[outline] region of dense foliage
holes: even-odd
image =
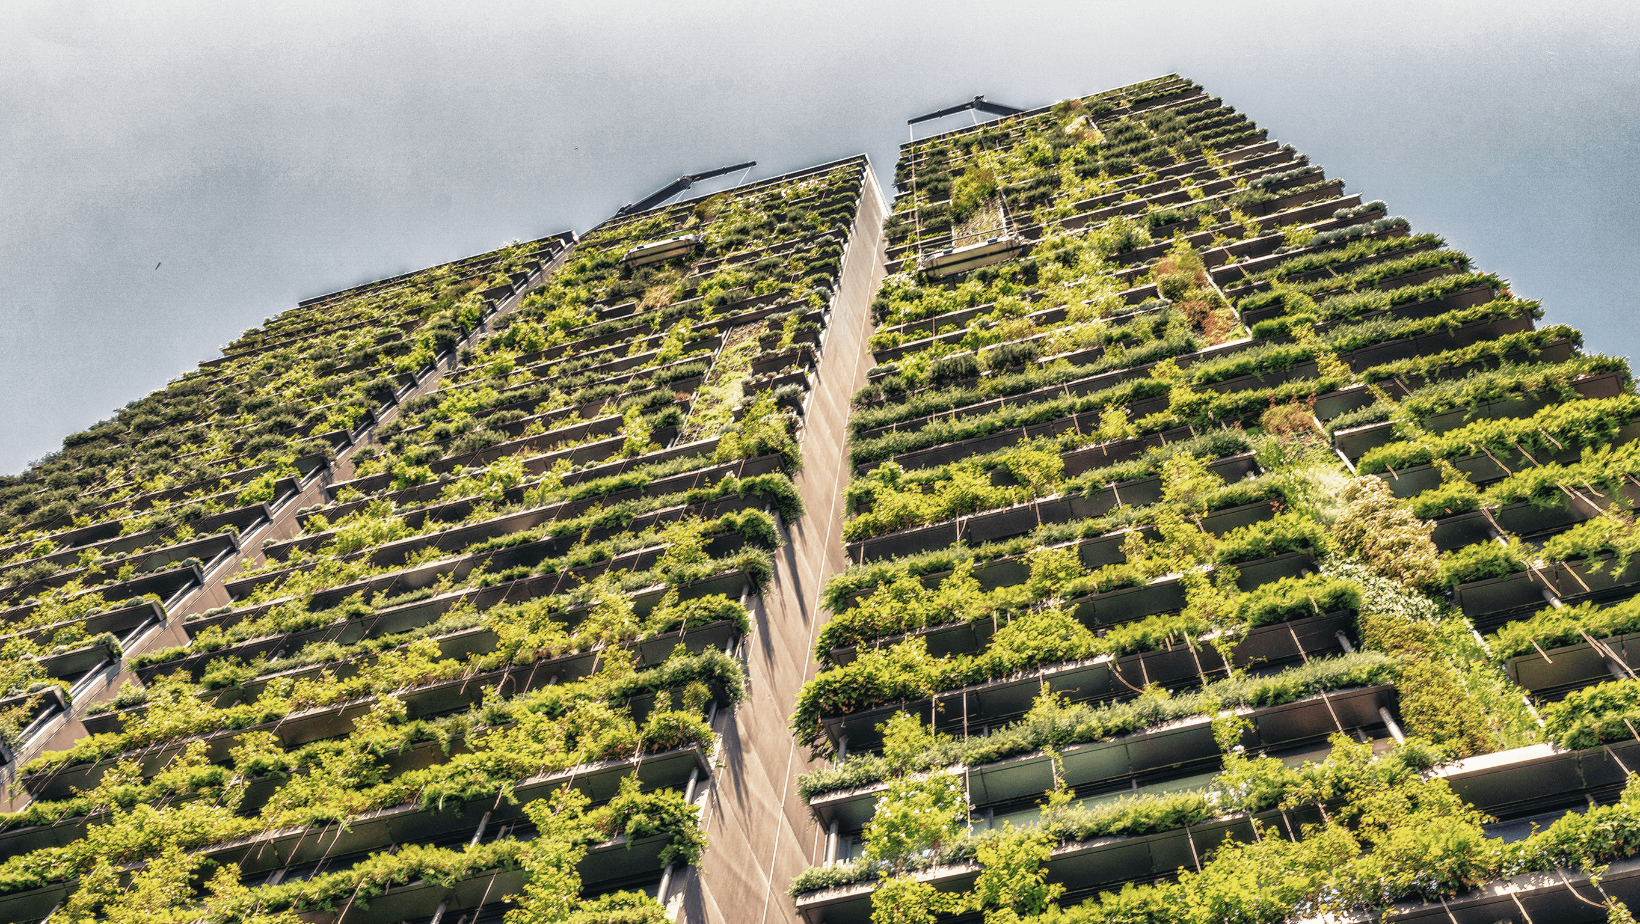
[[[0,600],[19,629],[0,657],[0,695],[19,694],[0,731],[15,738],[37,701],[73,686],[50,673],[53,660],[96,645],[121,658],[121,640],[82,628],[169,604],[188,641],[156,649],[146,626],[118,623],[143,643],[125,662],[140,680],[85,714],[98,730],[59,752],[27,751],[18,791],[34,797],[0,824],[32,845],[0,859],[0,894],[66,886],[71,920],[267,922],[364,905],[388,891],[480,880],[507,902],[521,869],[526,883],[508,920],[660,924],[667,911],[650,896],[589,878],[610,851],[647,850],[651,890],[667,870],[699,863],[706,845],[698,803],[712,783],[713,721],[746,697],[740,646],[787,521],[804,511],[795,483],[798,422],[862,185],[864,160],[854,160],[607,222],[564,251],[568,238],[537,242],[307,303],[228,347],[228,355],[85,435],[0,494]],[[305,869],[281,839],[314,844],[338,830],[353,830],[350,850]],[[296,513],[297,533],[267,540],[259,526],[305,489],[323,501]],[[138,595],[181,567],[207,569],[220,606],[206,610],[199,575]],[[73,488],[68,521],[58,500],[28,502],[42,483]],[[441,830],[445,846],[398,842],[404,830]],[[682,240],[665,260],[639,260],[649,244]]]
[[[1526,870],[1600,870],[1634,852],[1634,792],[1512,843],[1485,835],[1486,816],[1430,772],[1438,764],[1542,742],[1578,749],[1637,737],[1640,709],[1632,669],[1600,639],[1634,632],[1636,452],[1636,401],[1625,361],[1581,354],[1576,330],[1536,326],[1543,308],[1376,202],[1343,195],[1343,184],[1180,78],[1166,78],[918,141],[902,148],[888,276],[874,303],[876,364],[854,401],[843,535],[853,562],[821,596],[833,615],[814,639],[819,672],[800,692],[790,727],[825,765],[803,775],[799,789],[824,819],[872,808],[832,861],[803,873],[791,889],[802,907],[824,889],[869,889],[872,924],[962,919],[1001,922],[1278,921],[1375,911],[1401,900],[1435,901]],[[1502,668],[1512,657],[1565,645],[1586,645],[1631,678],[1533,702]],[[1148,856],[1139,843],[1183,831],[1195,866],[1123,873],[1138,881],[1064,908],[1063,893],[1106,873],[1097,856]],[[1336,726],[1329,757],[1302,762],[1248,753],[1315,746],[1268,736],[1277,704],[1288,721],[1309,706]],[[945,275],[928,254],[1003,234],[1027,245],[968,272]],[[999,791],[1047,766],[1054,772],[1039,814]],[[1349,720],[1339,703],[1387,684],[1395,694]],[[1168,734],[1174,766],[1140,766],[1151,736]],[[1186,759],[1183,741],[1212,727],[1220,754]],[[1193,838],[1228,837],[1209,854]],[[1022,713],[1020,690],[1042,692]]]

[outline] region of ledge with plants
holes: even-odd
[[[311,744],[322,752],[351,734],[385,727],[370,717],[386,709],[394,715],[388,724],[416,723],[421,717],[476,710],[498,691],[514,706],[540,701],[551,715],[562,717],[572,704],[585,700],[628,711],[641,726],[665,698],[690,686],[701,712],[713,699],[731,705],[741,697],[742,669],[737,662],[710,646],[695,654],[677,650],[653,667],[634,672],[634,653],[620,646],[605,648],[602,669],[582,679],[552,685],[550,675],[537,676],[530,670],[535,653],[530,651],[519,663],[507,664],[504,655],[465,655],[441,659],[438,644],[423,637],[405,647],[399,657],[375,659],[342,681],[331,670],[311,679],[280,678],[245,700],[201,692],[183,675],[171,675],[157,682],[140,709],[126,708],[119,729],[84,739],[69,750],[44,754],[26,766],[22,783],[40,798],[60,798],[95,785],[124,761],[134,761],[144,778],[163,771],[175,756],[195,747],[210,761],[227,761],[243,743],[256,739],[286,750]],[[462,757],[450,766],[428,771],[459,776],[461,766],[478,757]],[[557,747],[544,740],[539,747]]]
[[[305,618],[276,610],[221,628],[221,622],[200,632],[191,644],[150,652],[134,662],[133,669],[144,678],[183,672],[212,689],[227,686],[240,688],[257,678],[357,656],[368,658],[423,638],[431,638],[446,659],[470,656],[485,664],[498,659],[519,632],[502,630],[501,623],[510,618],[546,619],[533,657],[551,659],[594,650],[603,643],[633,644],[640,660],[654,660],[681,642],[696,646],[721,635],[724,621],[741,627],[741,617],[732,610],[707,605],[722,596],[698,585],[665,586],[659,593],[628,593],[631,613],[614,629],[598,619],[596,603],[573,598],[536,597],[539,603],[524,609],[496,601],[497,594],[443,594],[404,604],[369,604],[353,596],[337,608]],[[585,666],[566,662],[550,667],[548,675]],[[695,628],[712,630],[699,637],[681,638]],[[589,593],[608,592],[606,584],[595,584]],[[681,616],[675,601],[681,596],[685,604]]]
[[[107,521],[92,526],[37,538],[0,550],[1,561],[7,569],[22,563],[45,562],[61,567],[80,562],[88,551],[99,560],[107,560],[199,536],[230,532],[243,536],[271,519],[271,509],[262,502],[216,513],[207,512],[203,505],[176,507],[169,511],[176,519],[137,516]]]
[[[828,752],[846,737],[852,747],[869,747],[875,722],[896,711],[941,710],[944,724],[993,726],[1023,712],[1033,690],[1044,687],[1081,698],[1130,695],[1136,689],[1120,679],[1125,655],[1165,649],[1170,639],[1187,642],[1194,637],[1205,649],[1220,644],[1228,651],[1202,656],[1193,643],[1180,645],[1184,652],[1168,659],[1179,675],[1164,674],[1149,680],[1160,685],[1203,685],[1205,697],[1222,689],[1206,679],[1212,666],[1221,669],[1226,662],[1244,664],[1276,653],[1302,661],[1309,656],[1304,642],[1296,642],[1296,655],[1277,651],[1262,637],[1237,654],[1234,633],[1222,636],[1199,616],[1169,614],[1119,625],[1101,639],[1066,613],[1051,611],[1023,614],[996,629],[981,652],[931,655],[927,633],[916,634],[882,648],[860,649],[849,663],[824,672],[801,693],[793,725],[814,746]],[[1311,643],[1320,651],[1337,646],[1331,637],[1324,635]],[[1309,611],[1296,608],[1278,612],[1290,618],[1306,618]],[[1125,666],[1142,673],[1139,663],[1165,660],[1135,658]],[[1340,622],[1341,617],[1323,612],[1327,626]],[[1252,628],[1243,616],[1238,633]],[[1276,616],[1263,610],[1250,610],[1268,619]],[[1287,668],[1278,678],[1301,668]]]
[[[1367,238],[1350,242],[1342,246],[1324,246],[1301,253],[1285,255],[1273,265],[1250,273],[1247,265],[1239,263],[1215,267],[1215,273],[1228,296],[1239,304],[1269,291],[1279,284],[1300,286],[1325,282],[1338,276],[1350,276],[1384,264],[1416,257],[1427,259],[1429,253],[1446,253],[1466,271],[1471,263],[1466,254],[1446,251],[1444,239],[1435,234],[1421,233],[1401,236]]]
[[[306,552],[289,546],[267,548],[265,567],[241,572],[247,576],[315,565],[318,561],[351,562],[367,560],[370,566],[387,567],[424,559],[434,551],[459,555],[481,544],[515,543],[580,534],[580,542],[598,542],[620,533],[659,528],[674,520],[695,515],[709,520],[750,508],[763,508],[762,493],[753,488],[743,490],[739,480],[726,479],[713,488],[614,502],[581,504],[585,512],[575,515],[565,503],[538,507],[521,505],[519,511],[496,515],[494,508],[476,511],[480,516],[461,523],[422,522],[431,528],[414,530],[392,515],[390,508],[376,511],[376,516],[356,516],[339,536],[330,531],[329,541]],[[366,544],[374,546],[368,553],[356,550]]]
[[[1432,281],[1383,290],[1379,289],[1335,295],[1318,301],[1296,292],[1282,305],[1278,315],[1252,324],[1253,336],[1258,339],[1286,339],[1292,337],[1295,326],[1306,325],[1325,331],[1332,325],[1378,318],[1420,319],[1485,304],[1494,300],[1507,285],[1500,278],[1490,274],[1457,273],[1439,276]]]
[[[442,896],[448,908],[477,908],[494,889],[503,895],[521,889],[524,904],[560,912],[567,908],[595,914],[621,913],[624,919],[658,924],[663,918],[653,900],[639,893],[616,892],[599,896],[599,869],[635,850],[656,872],[672,862],[696,862],[703,850],[704,834],[679,793],[667,790],[648,793],[625,789],[605,806],[590,809],[584,796],[561,794],[531,805],[526,812],[540,833],[532,840],[512,835],[459,849],[414,846],[391,853],[379,853],[346,868],[273,886],[246,887],[236,876],[215,876],[204,884],[202,897],[222,920],[249,921],[274,913],[324,913],[339,903],[368,902],[380,913],[409,913]],[[113,916],[153,911],[156,903],[146,894],[121,889],[116,856],[78,862],[81,872],[71,897],[42,877],[11,876],[11,898],[3,900],[6,913],[25,917],[68,896],[72,907]],[[233,851],[201,852],[181,861],[137,863],[132,888],[167,888],[169,908],[184,914],[194,903],[192,880],[216,859],[230,870],[242,865]],[[568,859],[570,873],[535,881],[523,870],[550,870]],[[116,822],[129,829],[129,812],[120,812]],[[584,887],[595,897],[581,896]]]
[[[1130,413],[1140,410],[1153,413],[1157,406],[1132,402],[1135,397],[1157,395],[1173,387],[1164,376],[1174,375],[1164,363],[1125,367],[1110,376],[1044,372],[1043,378],[1061,384],[1040,386],[1015,398],[985,398],[987,390],[1034,385],[1029,374],[1008,380],[914,394],[904,403],[861,414],[852,455],[857,464],[961,438],[970,433],[985,434],[1020,423],[1061,421],[1060,426],[1071,426],[1071,413],[1108,409],[1127,399]],[[1385,349],[1414,353],[1449,348],[1452,341],[1473,342],[1497,332],[1499,325],[1529,324],[1534,303],[1499,302],[1421,320],[1365,322],[1336,328],[1310,344],[1236,344],[1233,357],[1224,348],[1176,357],[1174,365],[1191,367],[1184,380],[1221,390],[1276,386],[1301,377],[1314,367],[1310,360],[1331,350],[1348,364],[1363,365],[1363,357],[1381,361]],[[857,402],[885,398],[878,385],[864,388]],[[1196,412],[1206,417],[1215,411],[1211,406]],[[1317,392],[1329,391],[1329,383],[1322,383]],[[1156,381],[1145,383],[1146,372]],[[956,416],[964,410],[974,416]],[[973,402],[964,409],[964,398]]]
[[[684,474],[665,475],[654,469],[568,486],[551,479],[522,483],[522,465],[513,473],[490,468],[478,494],[468,494],[456,486],[457,498],[425,506],[396,507],[391,498],[318,508],[302,515],[303,536],[263,547],[268,559],[297,562],[306,558],[348,554],[366,545],[418,537],[436,537],[442,546],[490,538],[542,525],[575,522],[588,515],[630,517],[682,505],[695,506],[737,498],[748,503],[758,500],[772,505],[788,520],[802,514],[801,501],[789,477],[777,471],[753,474],[761,465],[743,460],[704,468],[696,461]],[[555,524],[554,532],[566,531]]]
[[[1263,290],[1243,295],[1236,300],[1237,309],[1250,324],[1295,310],[1315,310],[1330,297],[1418,287],[1446,276],[1469,274],[1470,260],[1465,254],[1438,248],[1422,249],[1410,238],[1358,242],[1338,251],[1324,252],[1337,260],[1321,263],[1316,255],[1290,259],[1263,273],[1254,283],[1265,283]],[[1298,275],[1316,275],[1313,279],[1294,281]],[[1326,276],[1315,272],[1317,264],[1326,270]],[[1352,246],[1356,252],[1346,257]]]
[[[1305,163],[1303,156],[1281,148],[1274,142],[1258,142],[1220,150],[1216,153],[1199,152],[1180,163],[1154,168],[1143,176],[1114,178],[1106,181],[1116,189],[1069,203],[1070,213],[1090,212],[1132,196],[1138,196],[1141,200],[1157,193],[1180,189],[1201,191],[1206,183],[1228,180],[1235,187],[1235,171],[1250,173],[1261,170],[1277,173],[1292,169],[1292,165]]]
[[[1147,541],[1155,540],[1155,529],[1132,511],[1119,510],[1102,517],[1045,524],[1018,537],[991,543],[951,545],[924,553],[852,566],[831,578],[822,593],[821,602],[835,614],[853,606],[864,595],[906,577],[914,577],[930,589],[965,563],[970,563],[975,577],[988,588],[1018,582],[1029,573],[1029,556],[1039,550],[1066,547],[1084,567],[1092,569],[1126,560],[1126,534],[1137,529]],[[1277,508],[1289,502],[1280,479],[1258,475],[1201,495],[1198,522],[1203,530],[1216,535],[1269,520]]]
[[[1613,398],[1628,390],[1630,374],[1625,363],[1617,359],[1596,356],[1571,358],[1566,363],[1525,365],[1507,364],[1460,379],[1432,382],[1390,402],[1384,400],[1329,420],[1326,427],[1337,448],[1356,460],[1370,450],[1394,441],[1397,421],[1413,421],[1423,431],[1439,435],[1481,419],[1498,419],[1531,416],[1551,404],[1583,398]]]
[[[77,588],[92,590],[108,587],[112,596],[137,596],[151,589],[119,591],[113,586],[142,576],[173,569],[180,564],[194,563],[200,572],[208,571],[232,557],[240,548],[239,535],[231,530],[140,550],[136,554],[100,559],[81,554],[82,567],[58,570],[51,561],[25,565],[0,575],[0,604],[14,604],[71,584]]]
[[[1045,224],[1027,224],[1018,230],[1026,239],[1035,238],[1049,228],[1074,230],[1114,219],[1118,220],[1150,210],[1163,211],[1178,201],[1189,201],[1204,194],[1193,186],[1182,194],[1158,190],[1158,194],[1141,203],[1132,189],[1122,192],[1123,197],[1136,197],[1130,202],[1078,214],[1072,202],[1081,185],[1061,186],[1061,194],[1037,207],[1033,215]],[[967,204],[977,197],[994,197],[998,191],[994,180],[987,180],[991,168],[970,168],[964,178],[974,184],[961,203],[939,203],[921,208],[917,217],[939,216],[940,223],[925,226],[925,231],[934,230],[933,236],[925,233],[919,246],[923,249],[946,243],[950,217],[957,215],[972,217],[976,209],[982,216],[986,210]],[[1277,224],[1300,223],[1323,220],[1341,206],[1349,207],[1359,202],[1356,197],[1327,198],[1321,208],[1305,205],[1286,208]],[[1218,175],[1229,177],[1224,164],[1266,153],[1267,149],[1248,140],[1240,150],[1231,144],[1226,157],[1219,160]],[[1240,231],[1240,225],[1228,225],[1187,237],[1191,245],[1213,244],[1225,229]],[[892,247],[890,253],[889,272],[904,270],[909,248]],[[1198,168],[1191,162],[1193,154],[1187,151],[1180,173],[1189,173]],[[1140,250],[1133,255],[1139,259],[1153,259],[1161,254]],[[1070,158],[1074,160],[1083,156],[1073,149]],[[1204,156],[1201,163],[1210,163]],[[1302,200],[1307,196],[1290,197]]]
[[[1413,441],[1401,441],[1368,451],[1357,469],[1364,474],[1407,470],[1439,460],[1450,460],[1483,481],[1505,477],[1518,469],[1550,461],[1564,464],[1579,459],[1584,449],[1623,444],[1640,434],[1634,423],[1640,416],[1640,400],[1627,393],[1613,397],[1571,401],[1546,407],[1529,417],[1479,420],[1448,432]]]
[[[1028,533],[1039,526],[1106,515],[1112,511],[1146,507],[1162,498],[1164,483],[1157,470],[1171,455],[1164,448],[1126,464],[1093,469],[1035,497],[1016,501],[1004,489],[975,488],[972,466],[959,471],[954,479],[934,483],[934,492],[924,493],[916,483],[877,499],[882,505],[850,521],[850,555],[856,560],[911,554],[958,542],[981,544]],[[1233,481],[1251,476],[1257,469],[1252,453],[1234,453],[1210,458],[1208,466],[1219,479]]]
[[[595,468],[568,475],[548,471],[543,477],[531,478],[529,459],[503,459],[474,475],[398,490],[370,499],[344,501],[299,512],[304,534],[285,543],[267,546],[268,554],[284,559],[283,549],[310,551],[330,544],[345,550],[357,540],[349,536],[397,535],[405,531],[424,533],[531,509],[546,508],[556,517],[578,517],[601,505],[679,494],[691,502],[735,494],[763,497],[789,519],[802,512],[788,478],[778,471],[781,461],[778,456],[766,455],[717,463],[686,455],[660,464],[633,466],[617,474],[604,474]]]
[[[338,599],[336,594],[318,601],[282,600],[249,606],[217,608],[186,622],[184,628],[193,637],[208,636],[207,644],[215,646],[286,633],[307,632],[345,621],[378,635],[417,628],[467,603],[482,609],[501,602],[552,594],[561,579],[555,574],[536,576],[482,578],[469,589],[450,590],[432,586],[390,595],[352,595]],[[769,575],[769,557],[749,550],[724,561],[691,554],[691,561],[662,560],[657,568],[642,572],[608,572],[604,576],[628,595],[637,613],[647,614],[672,587],[692,596],[760,587]],[[559,594],[552,604],[568,607],[585,606],[594,590],[582,584]]]

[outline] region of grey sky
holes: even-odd
[[[1360,190],[1512,280],[1517,295],[1544,300],[1549,320],[1581,326],[1593,351],[1640,354],[1640,322],[1630,290],[1640,270],[1640,4],[1223,2],[759,3],[121,3],[7,0],[0,8],[0,269],[0,472],[14,472],[79,430],[215,353],[222,342],[308,296],[564,229],[582,230],[678,174],[756,158],[754,178],[866,151],[886,181],[910,116],[982,94],[1025,108],[1174,71],[1195,79]]]

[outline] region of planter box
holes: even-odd
[[[1255,389],[1270,388],[1301,379],[1313,379],[1319,375],[1317,364],[1314,360],[1308,360],[1299,363],[1288,369],[1267,371],[1234,377],[1209,384],[1205,388],[1221,394]]]
[[[232,749],[250,732],[269,731],[287,748],[320,739],[349,734],[356,719],[373,709],[376,697],[367,697],[290,714],[277,720],[242,729],[227,729],[159,743],[92,763],[74,765],[22,777],[22,785],[38,799],[60,799],[77,789],[92,789],[109,769],[124,759],[136,759],[145,777],[156,773],[185,748],[196,742],[204,742],[209,761],[226,762]],[[472,676],[440,680],[400,692],[410,718],[430,716],[478,705],[492,688],[510,696],[549,685],[553,680],[552,673],[535,670],[535,664],[513,665]],[[641,724],[647,713],[651,696],[646,694],[631,701],[634,718]],[[723,690],[713,688],[713,695],[721,699]]]
[[[940,333],[941,328],[953,326],[960,330],[965,330],[972,319],[994,309],[994,302],[943,313],[926,318],[878,328],[877,333],[899,332],[906,335],[917,335],[918,339],[930,338]]]
[[[1594,683],[1626,678],[1627,674],[1586,640],[1575,644],[1535,651],[1510,658],[1504,666],[1514,681],[1538,697],[1557,700],[1567,692]],[[1640,632],[1600,639],[1601,643],[1614,651],[1629,666],[1640,664]]]
[[[1640,490],[1630,485],[1602,503],[1579,494],[1574,497],[1558,496],[1547,506],[1523,501],[1492,508],[1490,521],[1485,511],[1468,512],[1436,520],[1434,538],[1439,550],[1448,551],[1492,537],[1492,520],[1505,531],[1529,538],[1558,532],[1596,516],[1608,506],[1615,505],[1622,509],[1631,509],[1640,503]]]
[[[1335,179],[1325,186],[1303,192],[1291,193],[1270,201],[1255,204],[1249,208],[1247,213],[1253,217],[1261,217],[1289,210],[1317,201],[1333,201],[1341,196],[1345,181]],[[1269,191],[1277,191],[1324,180],[1324,174],[1320,172],[1290,179],[1267,189]]]
[[[909,354],[916,353],[939,344],[957,344],[968,335],[969,331],[964,328],[942,334],[928,336],[873,352],[872,355],[877,364],[895,362]]]
[[[932,627],[879,639],[873,645],[838,647],[830,650],[829,655],[832,662],[839,665],[851,663],[858,658],[863,648],[887,647],[904,640],[919,637],[924,639],[930,655],[936,657],[950,655],[973,654],[984,650],[997,627],[991,619]]]
[[[1203,529],[1220,537],[1235,529],[1251,525],[1271,519],[1275,514],[1274,502],[1270,500],[1262,500],[1251,503],[1209,512],[1202,517],[1200,523]]]
[[[1296,577],[1315,572],[1319,567],[1315,553],[1310,550],[1297,550],[1234,565],[1238,570],[1237,586],[1245,593],[1265,584],[1289,577]]]
[[[1098,629],[1133,621],[1149,616],[1182,609],[1186,601],[1184,585],[1177,577],[1163,577],[1140,586],[1126,587],[1075,598],[1067,603],[1078,620],[1090,628]],[[1284,577],[1296,577],[1316,567],[1314,552],[1296,551],[1236,565],[1238,572],[1237,584],[1244,591]]]
[[[1185,588],[1177,578],[1162,578],[1147,584],[1117,589],[1075,598],[1067,602],[1067,607],[1078,620],[1091,628],[1104,628],[1158,614],[1182,609],[1186,601]]]
[[[1478,631],[1488,632],[1515,618],[1528,616],[1547,605],[1544,591],[1554,591],[1554,572],[1559,571],[1559,566],[1551,566],[1535,572],[1523,572],[1460,584],[1452,589],[1453,601],[1475,625]]]
[[[944,547],[960,540],[973,545],[1021,534],[1041,525],[1100,516],[1119,506],[1141,506],[1161,500],[1162,481],[1158,476],[1110,485],[1089,495],[1054,496],[999,509],[846,543],[850,559],[858,563],[874,558],[895,557]],[[1251,452],[1212,461],[1207,467],[1229,482],[1240,480],[1256,471],[1256,462]]]
[[[1026,555],[1013,555],[974,563],[972,574],[981,587],[988,590],[1022,583],[1028,579],[1030,570]],[[1066,545],[1075,546],[1082,566],[1090,570],[1127,560],[1121,548],[1129,530],[1123,530],[1111,534],[1080,540]],[[926,588],[933,589],[953,573],[949,570],[924,575],[919,579]],[[840,602],[840,611],[854,606],[862,597],[872,592],[873,587],[845,596]],[[1158,536],[1153,529],[1147,528],[1144,535],[1153,541]]]
[[[1475,543],[1493,539],[1495,534],[1492,524],[1484,510],[1475,510],[1441,518],[1434,521],[1432,532],[1432,539],[1438,551],[1445,554]]]
[[[1450,331],[1438,331],[1409,338],[1389,341],[1360,348],[1340,356],[1355,372],[1361,372],[1375,366],[1465,347],[1483,341],[1497,339],[1505,335],[1533,330],[1536,326],[1530,314],[1525,313],[1512,317],[1478,321]]]
[[[1317,396],[1315,400],[1314,411],[1317,420],[1323,424],[1341,415],[1373,404],[1376,399],[1366,385],[1351,385],[1342,389]],[[1393,381],[1385,381],[1377,384],[1395,398],[1401,398],[1410,393],[1408,389]]]
[[[627,488],[608,494],[555,503],[537,509],[550,519],[569,519],[579,516],[598,505],[612,506],[626,501],[687,491],[703,483],[717,483],[724,476],[751,477],[779,470],[779,456],[768,455],[755,458],[708,465],[694,471],[649,481],[640,486]],[[434,489],[430,492],[412,487],[386,496],[400,507],[406,524],[418,529],[430,521],[460,522],[470,514],[478,500],[476,496],[411,510],[402,509],[422,499],[436,499],[442,492],[443,484],[420,486]],[[335,535],[332,530],[264,547],[267,555],[281,559],[288,557],[290,549],[315,550]],[[309,518],[320,513],[333,522],[368,505],[371,500],[360,500],[313,511],[303,516],[304,527]],[[534,484],[525,483],[507,490],[503,495],[503,503],[517,504]],[[564,479],[565,484],[575,484],[575,478]]]
[[[1397,441],[1395,434],[1393,421],[1381,421],[1335,431],[1332,438],[1334,449],[1348,457],[1353,462],[1358,463],[1362,456],[1369,451]]]
[[[1529,417],[1546,407],[1563,402],[1557,394],[1545,397],[1532,396],[1514,399],[1488,401],[1469,407],[1456,408],[1428,416],[1418,421],[1424,429],[1435,434],[1446,433],[1481,419],[1512,419]],[[1370,450],[1396,441],[1392,422],[1384,421],[1340,431],[1334,434],[1334,447],[1356,461]],[[1616,372],[1575,381],[1572,386],[1583,398],[1607,398],[1620,394],[1621,384]]]
[[[0,920],[23,922],[43,921],[65,903],[79,882],[78,878],[64,882],[54,883],[35,889],[0,895]]]
[[[1508,477],[1510,473],[1537,465],[1550,463],[1569,464],[1581,459],[1581,450],[1568,449],[1564,451],[1535,453],[1529,460],[1517,450],[1490,454],[1478,454],[1451,459],[1452,465],[1469,475],[1472,481],[1478,485],[1484,485]],[[1441,481],[1439,474],[1432,465],[1422,464],[1395,472],[1388,472],[1383,476],[1393,492],[1399,497],[1410,497],[1440,485]],[[1609,445],[1620,445],[1640,438],[1640,420],[1621,428]]]
[[[105,599],[122,600],[143,596],[150,593],[158,594],[163,602],[162,606],[168,611],[174,607],[174,603],[181,595],[203,583],[203,575],[198,566],[191,564],[185,566],[140,576],[124,581],[98,587],[83,593],[102,593]],[[24,621],[35,609],[37,604],[27,604],[0,611],[0,625]]]
[[[1296,285],[1336,275],[1347,275],[1375,264],[1402,258],[1432,249],[1427,243],[1415,246],[1384,252],[1359,259],[1330,265],[1286,276],[1281,281],[1287,284]],[[1228,298],[1239,300],[1253,293],[1266,291],[1272,287],[1269,281],[1250,283],[1241,282],[1237,280],[1227,280],[1222,283]],[[1257,320],[1275,316],[1277,314],[1260,314]]]
[[[1480,810],[1503,818],[1522,819],[1488,827],[1489,836],[1517,837],[1531,832],[1531,816],[1543,811],[1553,811],[1558,815],[1569,804],[1585,803],[1589,792],[1620,791],[1631,768],[1640,764],[1640,743],[1628,740],[1578,751],[1563,750],[1548,743],[1526,746],[1462,760],[1435,770],[1435,775],[1444,779],[1460,797]],[[1567,893],[1559,877],[1551,877],[1553,890],[1563,896]],[[1436,915],[1421,919],[1433,924],[1447,919],[1439,906]],[[1519,912],[1510,901],[1505,903],[1510,910],[1494,909],[1499,916]],[[1544,920],[1556,919],[1554,912],[1545,913]],[[1456,898],[1450,900],[1454,909],[1462,907]]]
[[[827,735],[834,745],[846,737],[851,751],[871,750],[881,743],[876,726],[898,711],[927,715],[932,705],[938,708],[939,732],[961,731],[965,722],[971,727],[995,726],[1024,714],[1044,685],[1077,701],[1092,699],[1081,685],[1109,671],[1108,660],[1057,666],[1009,679],[938,694],[936,704],[924,699],[821,720]],[[1067,778],[1097,780],[1200,762],[1215,763],[1221,755],[1211,733],[1211,716],[1201,715],[1157,728],[1062,749]],[[1377,709],[1394,707],[1394,687],[1381,685],[1330,692],[1280,705],[1235,711],[1250,721],[1242,742],[1250,748],[1284,748],[1321,743],[1339,728],[1383,728]],[[993,801],[990,782],[978,791],[983,801]],[[1022,758],[1012,758],[999,764],[1018,763]]]
[[[869,559],[895,557],[941,548],[963,541],[973,545],[1030,531],[1040,524],[1063,522],[1102,515],[1117,506],[1115,493],[1107,490],[1089,498],[1079,495],[1068,497],[1056,495],[995,510],[905,529],[846,544],[851,561],[862,562]]]
[[[159,604],[149,600],[139,600],[133,603],[115,606],[103,611],[93,613],[82,618],[32,628],[15,634],[32,640],[38,643],[66,627],[79,625],[89,637],[107,632],[125,639],[150,626],[163,624],[165,620],[165,609]],[[0,637],[0,643],[10,637],[9,633]]]

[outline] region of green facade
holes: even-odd
[[[566,234],[312,301],[239,338],[220,359],[127,408],[7,485],[5,586],[8,746],[17,749],[14,805],[0,832],[0,920],[55,920],[497,920],[510,909],[527,920],[665,921],[657,899],[706,846],[697,803],[714,771],[712,722],[746,695],[739,650],[781,537],[776,523],[802,514],[791,480],[810,372],[819,356],[867,165],[858,157],[691,202],[615,217],[578,238]]]
[[[1640,575],[1632,509],[1640,498],[1640,406],[1626,361],[1583,352],[1580,336],[1456,250],[1358,194],[1191,81],[1172,75],[904,144],[886,223],[867,159],[851,158],[304,302],[0,486],[0,756],[11,812],[0,816],[0,921],[658,924],[663,921],[888,924],[1362,921],[1623,921],[1640,893],[1640,794],[1628,777],[1640,764]]]
[[[826,588],[832,616],[813,648],[820,670],[793,710],[793,734],[825,762],[803,777],[802,794],[828,840],[825,854],[790,890],[808,924],[950,921],[1201,922],[1366,919],[1399,902],[1406,920],[1627,921],[1640,803],[1625,799],[1628,769],[1640,766],[1632,615],[1637,401],[1625,360],[1582,353],[1577,331],[1541,324],[1543,310],[1462,254],[1357,194],[1190,81],[1167,77],[902,145],[884,284],[873,305],[875,366],[850,418],[847,548],[852,565]]]

